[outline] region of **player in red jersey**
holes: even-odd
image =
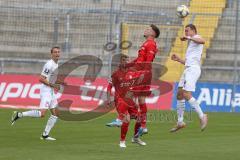
[[[141,118],[140,116],[141,122],[141,126],[139,130],[138,135],[141,135],[148,132],[146,127],[147,111],[146,100],[145,102],[146,97],[150,95],[151,94],[150,89],[151,82],[152,78],[152,70],[151,72],[152,67],[152,63],[158,51],[157,46],[155,39],[159,37],[160,33],[160,31],[158,27],[152,24],[149,28],[146,29],[144,33],[144,38],[145,36],[146,40],[140,48],[138,52],[138,57],[131,62],[127,64],[126,63],[126,67],[134,67],[137,71],[138,72],[142,74],[144,76],[140,76],[138,77],[142,77],[141,82],[139,85],[131,88],[132,90],[138,98],[138,103],[139,103]]]
[[[128,72],[132,70],[129,68],[124,67],[128,60],[128,56],[124,55],[121,55],[120,61],[121,65],[118,70],[117,70],[111,75],[112,82],[109,83],[108,90],[108,100],[111,93],[111,88],[114,87],[115,91],[114,102],[118,113],[118,117],[121,121],[121,133],[120,144],[119,144],[121,148],[125,148],[126,146],[125,141],[126,135],[128,131],[128,127],[130,122],[130,119],[134,119],[136,120],[135,129],[135,134],[133,135],[136,135],[138,131],[141,124],[139,120],[139,115],[138,108],[133,100],[133,93],[128,89],[136,83],[136,78],[132,76],[132,72]],[[133,143],[136,143],[142,145],[146,145],[146,143],[140,140],[139,136],[134,136],[132,140]]]
[[[151,71],[152,67],[151,64],[153,61],[157,52],[158,52],[157,47],[155,40],[155,38],[158,38],[160,34],[158,27],[152,24],[144,32],[144,36],[146,40],[140,48],[138,52],[138,57],[131,62],[123,65],[128,68],[130,67],[134,67],[136,71],[135,74],[139,77],[137,81],[141,82],[134,86],[130,87],[130,90],[132,90],[138,98],[138,102],[140,107],[141,117],[141,127],[139,130],[138,135],[141,135],[148,132],[146,127],[147,107],[145,101],[147,95],[148,97],[151,93],[150,90],[150,86],[152,77],[152,73]],[[118,117],[118,118],[110,123],[107,124],[107,126],[121,126],[121,117]]]

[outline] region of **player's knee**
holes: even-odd
[[[52,115],[53,115],[57,117],[58,117],[59,113],[58,115],[58,112],[53,112]]]
[[[126,119],[124,123],[129,124],[130,123],[130,119]]]
[[[129,123],[130,121],[130,115],[129,114],[125,114],[123,120],[124,123]]]
[[[139,97],[138,100],[139,104],[144,104],[145,102],[145,97]]]
[[[181,100],[184,99],[183,92],[184,91],[178,91],[177,96],[177,100]]]
[[[55,109],[52,109],[50,110],[52,115],[53,115],[57,117],[58,117],[59,113],[57,109],[53,108]]]
[[[136,123],[141,123],[141,115],[139,115],[136,119]]]
[[[44,110],[39,111],[41,112],[41,118],[45,117],[46,113],[46,111]]]
[[[191,96],[191,92],[188,92],[184,91],[183,94],[184,99],[188,100],[191,99],[192,95]]]
[[[182,94],[177,94],[177,100],[181,100],[185,98],[184,97]]]

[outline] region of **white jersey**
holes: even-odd
[[[199,66],[200,68],[201,62],[201,57],[203,50],[203,44],[199,44],[194,42],[195,41],[189,40],[187,49],[186,54],[185,62],[185,66]],[[193,38],[199,38],[200,36],[198,35],[194,35]]]
[[[58,64],[51,59],[52,60],[48,60],[45,64],[41,73],[42,76],[46,77],[47,80],[51,83],[55,83],[57,79],[58,71]],[[42,94],[44,92],[49,92],[53,93],[54,90],[52,90],[54,89],[44,84],[42,84],[41,89]]]

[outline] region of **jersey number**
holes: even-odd
[[[44,72],[45,74],[49,74],[50,70],[49,69],[45,69]]]

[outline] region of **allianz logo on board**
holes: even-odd
[[[201,88],[197,99],[199,103],[206,103],[206,105],[219,106],[229,106],[233,105],[236,107],[240,107],[240,93],[235,93],[234,97],[232,94],[232,89],[213,88]]]

